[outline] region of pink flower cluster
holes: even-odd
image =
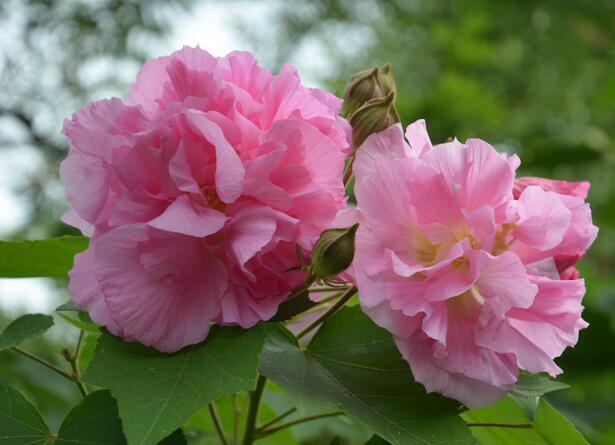
[[[521,368],[534,373],[545,371],[554,376],[562,371],[552,360],[577,342],[579,330],[588,325],[581,318],[584,283],[573,266],[597,236],[597,229],[592,223],[589,205],[585,202],[589,183],[570,183],[537,178],[514,178],[520,162],[518,157],[501,154],[483,140],[471,139],[464,144],[457,141],[433,146],[421,119],[408,127],[405,141],[399,124],[370,136],[358,150],[355,166],[359,222],[354,267],[362,308],[380,325],[391,331],[403,356],[409,363],[415,378],[428,389],[459,400],[471,407],[488,405],[514,386]]]
[[[357,209],[348,209],[342,177],[351,139],[349,124],[338,116],[342,102],[330,93],[301,86],[296,70],[288,65],[276,76],[260,67],[249,53],[235,52],[219,59],[200,49],[187,47],[171,55],[145,63],[126,100],[114,99],[90,103],[63,125],[72,149],[60,168],[71,209],[63,219],[92,237],[88,249],[76,257],[68,286],[74,302],[88,310],[93,320],[123,338],[170,352],[205,339],[212,322],[247,328],[272,317],[283,300],[307,278],[297,254],[297,246],[309,253],[323,230],[359,223],[353,267],[343,278],[357,282],[362,309],[377,323],[390,331],[416,379],[426,387],[475,407],[492,403],[512,388],[521,369],[555,375],[562,371],[553,360],[577,342],[579,330],[588,325],[581,317],[585,285],[574,266],[598,235],[586,199],[590,184],[515,177],[520,159],[500,153],[481,139],[432,145],[422,119],[409,126],[404,137],[400,124],[370,136],[357,151],[355,162]]]
[[[298,270],[297,243],[309,252],[321,232],[328,228],[346,201],[342,179],[345,158],[349,150],[349,125],[338,116],[342,101],[325,91],[303,87],[294,68],[288,65],[276,76],[260,67],[250,54],[238,51],[217,59],[202,49],[185,47],[169,56],[147,62],[138,75],[127,100],[113,99],[90,103],[64,123],[64,132],[70,140],[71,152],[60,168],[71,208],[64,219],[92,237],[88,250],[78,255],[70,277],[69,290],[75,302],[88,310],[92,319],[119,336],[170,352],[205,339],[210,323],[235,324],[246,328],[275,314],[278,305],[305,277],[305,272]]]

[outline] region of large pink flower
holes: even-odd
[[[88,250],[76,257],[75,268],[71,271],[69,290],[75,302],[89,310],[93,319],[118,335],[170,352],[205,339],[211,322],[249,327],[272,316],[290,290],[305,279],[305,273],[297,270],[296,244],[309,251],[320,233],[329,226],[345,202],[342,174],[348,146],[348,124],[337,116],[342,102],[326,92],[302,87],[295,69],[288,65],[276,76],[261,68],[249,53],[235,52],[219,59],[200,49],[186,47],[172,55],[147,62],[138,75],[127,100],[113,99],[90,103],[64,123],[64,132],[70,140],[71,151],[60,170],[72,208],[64,219],[92,237]]]
[[[427,388],[457,399],[472,407],[486,405],[501,397],[517,380],[520,367],[534,373],[544,371],[554,375],[562,371],[552,360],[577,341],[578,331],[587,325],[581,318],[584,282],[571,275],[561,276],[564,263],[569,267],[584,253],[596,236],[597,228],[592,225],[589,207],[584,201],[588,183],[574,184],[527,178],[514,183],[519,158],[501,154],[483,140],[471,139],[464,144],[458,141],[432,146],[422,120],[409,126],[406,134],[408,145],[398,125],[369,137],[359,149],[355,164],[358,211],[361,224],[358,232],[354,268],[362,307],[379,324],[392,332],[403,357],[409,362],[415,378]]]

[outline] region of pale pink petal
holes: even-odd
[[[75,210],[71,208],[66,212],[62,215],[60,219],[65,223],[74,227],[80,230],[83,235],[88,237],[92,236],[94,230],[94,226],[83,219],[77,214]]]
[[[560,244],[571,222],[571,212],[561,201],[556,193],[544,191],[536,186],[529,186],[521,193],[518,203],[519,220],[518,226],[514,231],[514,237],[520,241],[542,250],[548,250]]]
[[[473,210],[489,204],[495,208],[499,207],[504,199],[510,199],[512,195],[512,189],[515,173],[506,160],[501,158],[496,150],[490,145],[479,139],[468,139],[467,144],[467,158],[468,168],[465,186],[467,195],[465,205],[468,210]]]
[[[584,280],[552,280],[541,277],[532,278],[539,290],[533,305],[527,309],[514,309],[508,315],[510,325],[546,353],[552,358],[559,356],[566,347],[575,345],[578,339],[578,330],[583,327],[578,324],[583,308],[581,301],[585,293]]]
[[[272,239],[277,227],[275,213],[271,209],[260,207],[248,207],[233,216],[229,225],[229,244],[240,267],[244,266],[246,262],[252,258],[268,244]]]
[[[103,326],[107,326],[109,330],[119,335],[123,335],[123,331],[114,321],[108,309],[100,289],[94,268],[94,246],[92,245],[87,250],[76,255],[74,261],[74,266],[69,273],[69,279],[68,290],[74,303],[80,307],[87,310],[93,321]],[[95,244],[94,240],[91,244]]]
[[[189,123],[194,130],[198,132],[215,147],[216,158],[215,181],[216,191],[221,200],[227,203],[234,202],[240,195],[243,188],[244,168],[239,157],[233,148],[226,140],[222,132],[218,126],[209,120],[203,113],[192,111],[187,114]]]
[[[64,120],[63,132],[68,138],[72,150],[108,161],[112,161],[114,151],[130,143],[134,134],[143,131],[147,124],[147,120],[138,107],[125,106],[120,99],[114,98],[93,102],[87,105],[81,110],[73,115],[71,120]]]
[[[170,55],[147,61],[137,75],[137,81],[130,86],[130,93],[126,102],[131,105],[140,105],[149,114],[153,114],[169,103],[175,101],[180,101],[189,96],[198,96],[205,97],[213,95],[213,90],[219,86],[221,81],[216,59],[207,52],[199,48],[184,47]]]
[[[97,243],[94,255],[96,272],[107,308],[125,335],[148,346],[153,346],[163,352],[173,352],[186,345],[201,342],[209,331],[209,320],[214,320],[220,310],[220,299],[226,287],[226,271],[223,265],[209,255],[200,240],[190,237],[159,232],[141,225],[118,228],[102,236]]]
[[[493,256],[483,251],[474,251],[470,255],[473,270],[475,270],[477,275],[476,288],[488,309],[500,317],[504,316],[511,307],[527,308],[531,305],[537,292],[536,284],[531,283],[524,266],[518,257],[511,252],[505,252],[498,256]]]
[[[522,177],[515,180],[514,188],[514,192],[517,198],[528,186],[537,186],[546,191],[552,191],[560,194],[587,199],[590,187],[589,181],[571,182],[534,177]]]
[[[107,165],[104,161],[76,151],[72,151],[62,162],[60,168],[60,177],[66,188],[67,199],[73,207],[78,216],[90,224],[95,224],[109,196],[109,169]]]
[[[506,394],[510,387],[500,387],[457,373],[452,373],[440,368],[431,361],[430,344],[415,337],[407,340],[395,337],[395,341],[403,357],[410,365],[414,378],[426,387],[427,392],[438,392],[446,396],[454,398],[460,401],[470,408],[476,408],[492,404]]]
[[[405,135],[412,149],[412,155],[419,157],[421,156],[427,151],[432,149],[432,144],[426,129],[426,124],[424,119],[419,119],[411,124],[407,127]]]
[[[401,159],[410,157],[410,151],[404,140],[401,124],[397,124],[391,126],[380,132],[369,135],[357,151],[355,160],[353,166],[353,170],[358,180],[369,174],[376,164],[383,161],[401,158]]]
[[[180,195],[176,200],[171,203],[161,215],[149,222],[150,226],[165,231],[200,237],[204,237],[215,233],[222,229],[227,219],[225,215],[219,211],[201,206],[197,204],[187,195]]]

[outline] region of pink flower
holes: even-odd
[[[349,150],[347,123],[337,116],[342,101],[326,92],[301,86],[296,69],[286,65],[277,76],[260,67],[249,53],[235,52],[218,59],[201,49],[185,47],[169,56],[147,62],[141,70],[127,100],[113,99],[90,103],[64,123],[64,132],[70,140],[71,151],[60,170],[72,208],[64,219],[92,236],[88,250],[78,256],[70,277],[69,290],[75,302],[89,310],[93,319],[119,336],[170,352],[205,339],[210,323],[235,324],[246,328],[271,317],[290,290],[305,279],[305,273],[297,270],[296,244],[309,252],[321,231],[329,228],[339,210],[346,206],[342,175],[346,154]]]
[[[564,258],[582,255],[596,236],[597,228],[592,225],[589,206],[583,202],[588,186],[533,179],[515,181],[515,172],[520,163],[518,157],[501,154],[483,140],[469,139],[464,145],[458,141],[432,146],[423,120],[408,127],[406,144],[400,125],[396,125],[369,137],[359,149],[355,163],[357,207],[361,224],[357,234],[354,269],[362,307],[377,323],[392,332],[403,357],[409,362],[415,378],[430,391],[436,391],[461,401],[471,407],[488,405],[510,390],[518,378],[520,368],[533,372],[561,373],[561,369],[553,361],[566,347],[576,344],[579,330],[587,326],[581,318],[584,281],[573,276],[559,277]]]

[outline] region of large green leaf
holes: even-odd
[[[525,409],[512,397],[506,397],[496,403],[485,408],[470,410],[461,415],[470,424],[480,424],[472,427],[472,432],[482,445],[517,445],[521,444],[544,445],[587,445],[589,444],[568,420],[545,400],[541,398],[533,420],[529,416]],[[489,426],[482,426],[485,424],[528,425],[528,428],[520,428]]]
[[[185,445],[187,444],[187,440],[182,430],[178,429],[175,431],[170,435],[161,441],[158,445]]]
[[[375,435],[370,438],[370,440],[364,445],[390,445],[388,442],[381,438],[376,435]]]
[[[33,445],[46,443],[51,437],[49,429],[34,405],[24,398],[18,391],[7,385],[0,385],[0,445]]]
[[[263,325],[247,330],[214,325],[205,343],[186,348],[174,354],[164,354],[136,343],[128,343],[108,334],[103,334],[99,340],[95,356],[85,374],[85,380],[89,383],[110,389],[118,402],[120,416],[123,421],[125,434],[129,443],[147,445],[157,442],[170,434],[181,425],[202,406],[224,395],[254,389],[256,383],[259,355],[269,331],[276,328],[271,325]]]
[[[534,429],[540,433],[544,437],[554,444],[585,445],[590,445],[572,423],[544,399],[541,399],[533,421]]]
[[[16,278],[25,277],[44,277],[65,278],[68,271],[72,268],[74,256],[87,248],[89,240],[85,237],[75,236],[64,236],[60,237],[42,240],[8,241],[0,241],[0,277]]]
[[[341,410],[364,423],[393,445],[412,444],[475,444],[475,440],[457,413],[458,403],[435,394],[426,394],[422,386],[414,382],[408,366],[400,356],[389,333],[375,325],[358,307],[343,309],[328,320],[320,329],[305,351],[301,350],[290,336],[272,336],[267,341],[261,357],[261,372],[287,390],[295,398],[298,410],[305,413],[323,406],[331,410]]]
[[[58,438],[53,445],[125,445],[126,441],[123,434],[121,422],[118,416],[117,404],[109,391],[104,390],[92,393],[85,398],[76,406],[70,412],[63,422],[59,430]]]
[[[11,322],[0,335],[0,351],[16,346],[25,340],[43,334],[54,325],[53,317],[40,314],[26,314]]]

